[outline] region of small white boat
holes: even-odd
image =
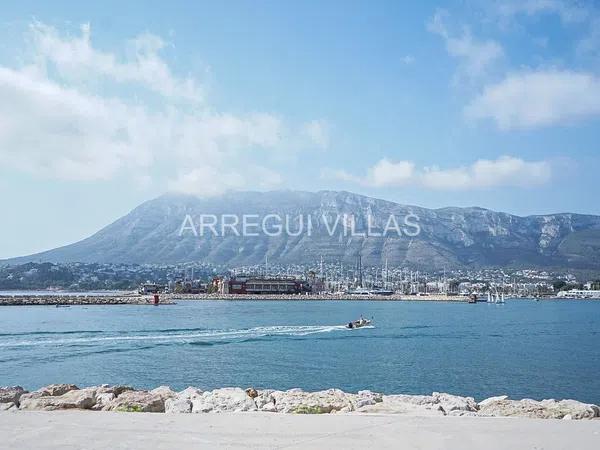
[[[367,319],[362,319],[361,317],[361,319],[353,321],[348,323],[346,327],[350,329],[361,328],[370,325],[372,321]]]

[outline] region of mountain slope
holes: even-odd
[[[480,208],[444,208],[435,210],[403,205],[346,192],[322,191],[314,193],[291,191],[264,192],[245,192],[228,194],[218,198],[207,199],[178,195],[166,195],[144,203],[125,216],[88,238],[73,244],[33,255],[11,259],[9,263],[33,261],[68,262],[157,263],[165,264],[192,261],[203,261],[234,266],[264,262],[266,255],[271,262],[290,263],[313,263],[322,257],[326,260],[353,263],[357,254],[361,253],[364,264],[382,264],[386,260],[393,265],[409,265],[422,268],[503,266],[569,267],[587,269],[600,269],[600,216],[561,214],[522,217]],[[190,230],[180,236],[179,232],[186,215],[191,216],[197,226],[200,214],[234,214],[240,218],[245,214],[257,214],[260,220],[267,214],[304,218],[305,232],[297,236],[283,235],[271,237],[262,233],[258,236],[214,236],[206,229],[205,236],[194,236]],[[355,216],[356,232],[365,231],[369,220],[373,230],[382,232],[392,214],[403,227],[402,220],[409,214],[416,214],[421,231],[417,237],[393,232],[383,236],[353,236],[341,225],[331,236],[322,218],[327,217],[329,228],[333,228],[335,217],[343,214]],[[312,223],[311,234],[306,233],[308,220]],[[292,223],[289,227],[292,232],[297,231],[297,224]]]

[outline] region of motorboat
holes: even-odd
[[[361,319],[349,322],[346,327],[350,329],[351,329],[361,328],[369,325],[373,322],[372,321],[367,319],[361,318]]]

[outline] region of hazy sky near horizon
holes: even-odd
[[[596,2],[558,0],[378,2],[355,1],[93,2],[4,1],[0,18],[0,194],[4,213],[0,222],[0,258],[26,254],[73,242],[91,234],[145,201],[170,190],[211,197],[230,190],[319,189],[347,190],[403,203],[432,207],[475,205],[522,215],[569,211],[600,214],[597,199],[600,157],[600,14]]]

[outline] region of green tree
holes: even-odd
[[[553,282],[553,285],[554,291],[559,291],[564,289],[567,285],[567,284],[565,281],[561,280],[557,280]]]

